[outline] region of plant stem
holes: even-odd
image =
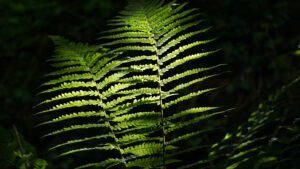
[[[17,129],[15,125],[13,125],[13,129],[16,135],[16,137],[18,144],[20,148],[21,153],[22,157],[24,155],[24,151],[23,147],[21,143],[20,137]],[[28,169],[29,166],[28,165],[27,160],[25,163],[25,169]]]

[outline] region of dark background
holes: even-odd
[[[230,72],[223,76],[215,79],[214,83],[226,86],[210,96],[209,101],[215,105],[221,105],[227,107],[236,107],[235,111],[230,112],[225,118],[215,123],[221,123],[225,129],[233,128],[246,118],[269,93],[292,80],[300,74],[300,55],[295,55],[295,51],[300,48],[300,2],[296,0],[242,0],[238,1],[230,0],[190,0],[189,7],[198,7],[204,14],[205,24],[213,27],[210,33],[213,37],[217,37],[216,48],[223,48],[214,59],[218,63],[226,63]],[[37,111],[32,107],[42,100],[36,95],[39,91],[39,85],[47,80],[44,75],[49,72],[50,66],[46,61],[53,53],[53,44],[47,35],[60,35],[75,41],[87,42],[93,44],[97,43],[96,39],[101,31],[108,29],[106,26],[107,20],[112,18],[127,4],[122,0],[91,0],[83,1],[75,0],[71,1],[61,0],[42,1],[34,0],[0,0],[0,75],[0,128],[11,129],[14,124],[27,141],[36,148],[38,156],[47,160],[52,165],[54,156],[53,152],[46,152],[49,142],[40,138],[40,132],[34,126],[38,123],[33,114]],[[55,168],[68,168],[68,160],[58,163]]]

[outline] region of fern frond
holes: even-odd
[[[40,124],[41,125],[50,125],[54,123],[61,122],[66,120],[71,121],[77,118],[84,118],[95,117],[99,120],[96,122],[87,122],[79,124],[75,120],[75,124],[68,126],[63,126],[59,129],[51,132],[43,136],[44,137],[76,131],[88,130],[94,128],[105,128],[109,130],[103,130],[104,133],[97,133],[98,136],[78,138],[74,139],[70,138],[65,142],[57,145],[51,148],[53,150],[64,146],[87,142],[91,140],[99,140],[107,138],[114,140],[114,143],[104,143],[102,148],[99,143],[93,147],[87,147],[83,144],[78,148],[67,151],[62,153],[61,156],[87,151],[100,150],[98,151],[113,150],[117,150],[120,154],[120,158],[123,165],[125,164],[125,160],[113,129],[108,113],[110,106],[113,108],[113,104],[119,105],[120,99],[116,102],[105,102],[105,99],[108,99],[118,92],[129,87],[134,84],[116,82],[121,78],[130,72],[118,71],[115,70],[113,74],[107,75],[109,73],[118,66],[125,62],[117,59],[121,52],[105,52],[108,50],[98,47],[100,46],[90,46],[86,44],[71,42],[63,38],[57,37],[53,37],[55,44],[60,44],[56,49],[56,53],[50,61],[53,62],[52,66],[57,68],[64,67],[59,70],[50,73],[51,76],[56,76],[56,78],[43,84],[42,87],[49,87],[39,94],[60,92],[60,93],[40,103],[39,106],[46,105],[55,105],[36,114],[42,114],[52,112],[56,112],[73,108],[89,107],[93,111],[84,111],[76,113],[64,113],[49,120]],[[133,99],[132,95],[127,98],[124,92],[122,101]],[[102,164],[105,165],[113,161],[108,158],[106,162],[105,159]]]
[[[211,87],[193,92],[186,93],[183,89],[188,89],[193,85],[219,74],[213,74],[197,77],[202,72],[207,72],[223,65],[208,66],[190,63],[194,61],[200,62],[202,57],[213,54],[220,50],[204,51],[199,51],[202,46],[216,39],[202,40],[192,40],[196,37],[210,30],[210,28],[204,28],[192,30],[204,21],[198,19],[197,9],[183,10],[187,4],[186,2],[178,6],[172,6],[176,1],[167,2],[156,0],[149,1],[143,0],[129,0],[128,6],[115,18],[109,21],[109,25],[115,27],[102,33],[99,39],[103,41],[102,45],[90,45],[82,43],[74,43],[60,37],[52,37],[56,45],[56,53],[50,61],[52,66],[59,69],[48,75],[55,78],[41,85],[47,89],[41,92],[55,94],[50,98],[42,102],[40,106],[49,105],[37,114],[43,114],[51,112],[60,112],[56,116],[40,125],[49,125],[60,122],[74,120],[75,125],[65,126],[44,136],[48,136],[94,128],[106,128],[93,136],[74,138],[68,138],[68,140],[53,147],[55,149],[79,143],[82,144],[77,148],[73,148],[61,154],[62,156],[85,151],[104,150],[114,150],[120,154],[115,158],[108,157],[101,162],[84,164],[77,168],[98,167],[110,168],[121,165],[125,167],[160,168],[175,163],[181,163],[180,155],[200,149],[199,146],[184,150],[178,143],[185,142],[189,139],[211,130],[211,129],[194,129],[183,134],[173,132],[182,130],[205,119],[226,112],[222,110],[215,112],[216,107],[200,107],[188,108],[179,111],[174,109],[175,106],[198,96],[216,89],[216,87]],[[93,122],[83,122],[78,124],[77,118],[87,118]],[[100,141],[92,147],[84,144],[91,141]],[[74,113],[68,112],[76,108],[85,109]],[[177,71],[181,67],[185,67],[187,69]],[[190,80],[181,81],[185,77]]]
[[[183,10],[187,3],[184,3],[176,7],[171,6],[175,2],[170,2],[165,4],[161,1],[149,1],[139,0],[135,1],[130,1],[125,10],[120,13],[121,15],[110,21],[110,25],[117,27],[103,33],[106,34],[99,39],[111,40],[105,44],[109,47],[113,45],[121,45],[114,51],[121,51],[128,55],[128,58],[134,58],[139,63],[129,62],[119,70],[137,72],[128,75],[117,82],[133,84],[133,89],[124,90],[119,92],[119,94],[139,94],[136,100],[117,106],[109,110],[115,111],[126,110],[125,113],[113,117],[113,121],[117,122],[115,130],[120,130],[119,134],[125,134],[129,133],[134,134],[148,132],[148,130],[161,130],[162,135],[161,150],[161,161],[153,161],[151,157],[144,159],[138,159],[128,162],[126,166],[135,166],[147,168],[162,166],[166,167],[167,161],[178,161],[171,158],[166,150],[167,146],[174,144],[180,141],[185,141],[192,137],[210,130],[203,130],[191,131],[184,135],[175,136],[174,138],[168,138],[173,137],[170,133],[218,114],[224,113],[226,111],[213,112],[217,107],[209,107],[189,108],[179,112],[172,110],[173,106],[208,92],[217,89],[213,88],[204,89],[186,94],[182,94],[182,89],[186,89],[191,86],[197,83],[218,75],[218,74],[207,75],[202,77],[192,78],[202,72],[212,70],[221,66],[221,65],[205,67],[191,67],[185,70],[180,73],[176,73],[177,68],[182,65],[186,67],[193,61],[198,60],[205,56],[213,54],[220,50],[216,50],[203,52],[194,52],[188,55],[184,54],[191,51],[215,40],[215,39],[206,40],[190,41],[191,37],[195,37],[210,30],[210,28],[204,28],[194,31],[189,31],[204,21],[197,18],[200,15],[195,13],[198,9]],[[136,112],[132,113],[127,111],[127,109],[135,109],[135,107],[150,106],[157,106],[156,109],[160,110],[160,118],[154,120],[150,119],[144,122],[142,117]],[[149,56],[151,52],[152,59],[141,59],[137,56],[133,55],[131,51],[135,51]],[[139,140],[150,140],[155,136],[145,135]],[[189,116],[193,116],[193,120],[188,118],[184,121],[179,122],[179,118],[185,118]],[[188,76],[192,79],[184,82],[179,81]],[[170,89],[169,84],[173,81],[175,85]],[[135,85],[148,86],[136,89]],[[150,148],[144,151],[150,151]],[[179,147],[177,152],[181,151]],[[169,142],[166,138],[170,139]]]

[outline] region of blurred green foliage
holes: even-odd
[[[45,169],[48,163],[44,160],[37,158],[37,154],[35,148],[23,138],[23,136],[19,134],[17,130],[14,126],[14,131],[13,129],[7,130],[3,128],[0,128],[0,164],[1,168],[10,169],[16,168],[23,169]]]
[[[217,57],[213,57],[212,61],[228,64],[229,74],[210,83],[226,84],[226,89],[212,95],[209,101],[215,105],[225,105],[236,108],[235,112],[229,114],[226,122],[219,119],[213,119],[208,123],[224,125],[223,133],[239,126],[241,122],[246,121],[259,102],[269,93],[280,86],[289,82],[300,74],[300,33],[300,17],[299,13],[300,5],[299,0],[258,0],[254,1],[250,0],[235,1],[231,0],[199,0],[190,2],[190,6],[199,8],[205,15],[206,25],[213,26],[212,35],[220,37],[217,44],[224,52]],[[32,127],[37,123],[32,116],[34,111],[32,107],[38,102],[38,87],[46,79],[42,76],[49,72],[50,66],[45,62],[53,52],[53,45],[48,38],[48,35],[61,35],[75,41],[95,43],[94,39],[98,38],[98,33],[106,29],[106,20],[114,16],[124,7],[125,1],[109,0],[66,1],[56,0],[21,0],[17,1],[1,0],[0,5],[0,44],[0,69],[1,73],[0,92],[0,128],[12,128],[13,123],[17,125],[25,139],[37,148],[37,157],[49,160],[49,168],[69,168],[70,159],[59,161],[54,167],[52,164],[54,156],[53,152],[46,152],[46,141],[40,142],[39,137],[41,133],[40,129]],[[208,143],[224,136],[221,134],[206,137]],[[178,3],[183,3],[183,0],[178,0]],[[0,140],[4,140],[1,135]]]
[[[300,149],[300,117],[299,113],[300,93],[300,76],[289,84],[280,88],[270,95],[269,95],[265,101],[259,104],[257,110],[251,113],[247,121],[239,124],[237,128],[232,130],[226,134],[224,138],[213,145],[209,158],[215,161],[214,168],[239,169],[268,168],[272,169],[283,168],[297,169],[300,165],[299,161]]]

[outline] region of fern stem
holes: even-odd
[[[164,111],[163,106],[162,91],[162,87],[160,65],[160,61],[158,51],[157,43],[154,37],[154,33],[151,31],[150,32],[152,36],[153,42],[154,42],[153,45],[155,48],[155,55],[158,57],[156,58],[157,64],[157,69],[158,83],[159,93],[160,103],[161,121],[162,128],[163,144],[162,156],[163,160],[163,168],[166,169],[166,139],[164,121]],[[151,30],[152,30],[152,27],[150,25],[147,14],[146,15],[145,10],[143,6],[143,5],[140,4],[140,8],[142,9],[145,19],[146,20],[148,25],[150,29]]]

